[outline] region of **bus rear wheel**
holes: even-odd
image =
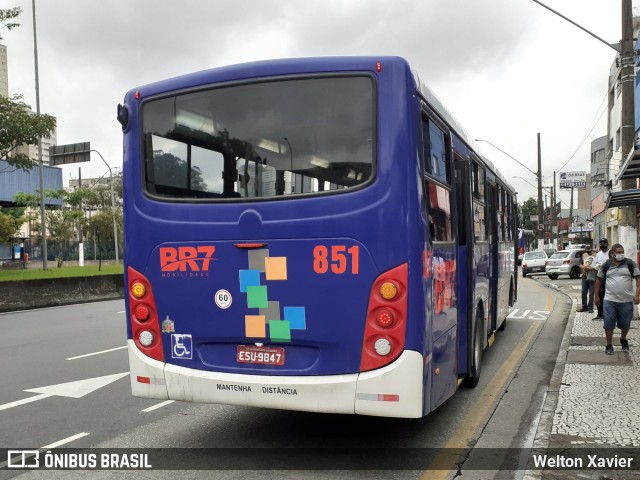
[[[463,382],[465,386],[473,388],[479,383],[481,368],[483,350],[482,339],[482,322],[481,317],[476,319],[473,336],[472,362],[470,374]]]

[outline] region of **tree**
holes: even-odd
[[[36,164],[36,160],[25,154],[14,154],[9,156],[15,149],[23,145],[32,145],[38,143],[39,138],[50,136],[55,129],[56,121],[54,117],[46,114],[37,115],[31,112],[29,106],[24,103],[20,95],[15,95],[9,98],[0,96],[0,158],[4,158],[10,165],[28,171]]]
[[[98,250],[101,252],[99,256],[99,270],[101,270],[102,258],[102,252],[110,238],[113,242],[113,220],[112,213],[106,210],[104,210],[99,213],[91,217],[88,222],[88,229],[91,234],[94,235],[98,245]]]
[[[537,230],[537,222],[532,222],[529,218],[533,215],[538,215],[538,204],[537,200],[532,197],[525,201],[523,205],[521,210],[523,219],[522,224],[522,228],[529,230]],[[544,219],[539,219],[540,222]]]
[[[7,10],[0,9],[0,30],[4,28],[11,30],[21,25],[10,21],[19,16],[22,12],[20,7],[14,7],[16,8],[6,9]],[[2,35],[0,35],[0,39],[3,39]]]
[[[21,220],[10,214],[6,214],[2,211],[2,207],[0,207],[0,242],[4,242],[8,241],[15,235],[21,224]]]

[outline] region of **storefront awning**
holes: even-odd
[[[640,189],[628,189],[630,190],[615,191],[611,191],[608,196],[606,204],[606,208],[621,207],[625,206],[640,205]]]

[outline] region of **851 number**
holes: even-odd
[[[330,270],[335,274],[345,274],[349,268],[351,274],[359,274],[359,246],[353,246],[348,248],[344,245],[333,245],[329,248],[323,245],[319,245],[314,248],[314,260],[313,264],[315,273],[320,274],[325,274]]]

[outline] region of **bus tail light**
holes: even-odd
[[[143,275],[129,266],[128,271],[129,315],[129,319],[131,327],[132,338],[140,351],[146,355],[158,361],[164,361],[163,348],[159,321],[154,297],[149,280]]]
[[[376,369],[392,362],[402,353],[405,344],[408,289],[408,264],[405,263],[384,273],[377,278],[371,288],[365,326],[361,358],[360,371],[366,371]]]

